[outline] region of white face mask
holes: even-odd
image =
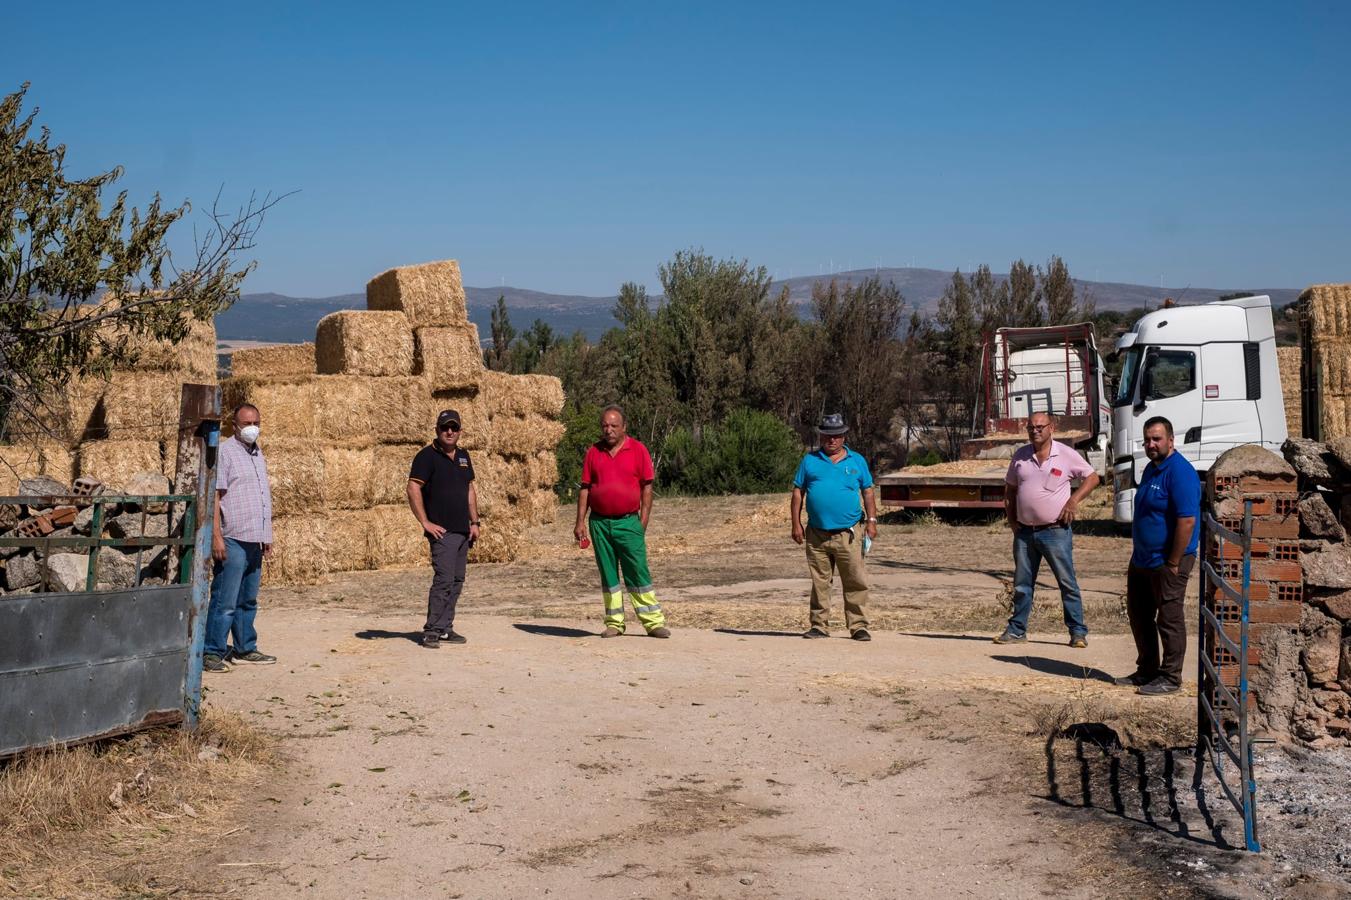
[[[260,429],[258,425],[249,425],[242,427],[239,431],[239,436],[244,442],[251,445],[256,442],[260,434]]]

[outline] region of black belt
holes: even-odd
[[[1036,532],[1051,529],[1059,529],[1068,527],[1060,523],[1054,523],[1043,525],[1027,525],[1019,522],[1019,528]]]

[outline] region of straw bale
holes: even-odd
[[[311,375],[316,373],[315,347],[313,343],[283,344],[264,347],[235,350],[231,355],[230,370],[232,376],[254,375],[259,376]]]
[[[334,569],[331,563],[338,549],[353,550],[352,546],[335,546],[343,543],[338,537],[342,530],[335,529],[329,517],[306,515],[276,516],[273,521],[274,540],[271,556],[263,562],[263,584],[317,584]],[[364,563],[367,557],[363,539],[359,552],[342,557],[348,560],[360,560]]]
[[[1351,395],[1334,396],[1324,395],[1320,401],[1322,417],[1320,434],[1323,440],[1330,440],[1334,438],[1351,435]]]
[[[485,370],[482,381],[481,392],[493,415],[525,416],[532,413],[555,419],[563,409],[564,397],[561,382],[557,377],[545,375],[515,375]]]
[[[1298,347],[1279,347],[1276,351],[1288,432],[1292,436],[1302,435],[1301,361],[1302,350]]]
[[[78,475],[95,477],[113,492],[124,490],[131,477],[144,471],[165,474],[164,446],[160,441],[144,440],[100,440],[84,442],[77,450]]]
[[[1321,393],[1339,395],[1351,394],[1351,339],[1325,339],[1315,341],[1313,345],[1313,363]]]
[[[177,373],[153,371],[119,371],[107,382],[91,378],[73,380],[67,389],[68,400],[64,424],[73,443],[91,440],[144,440],[177,441],[183,376]]]
[[[446,390],[476,388],[484,371],[482,352],[477,328],[473,323],[458,327],[424,327],[415,330],[415,348],[414,373],[424,376],[435,390]]]
[[[537,452],[528,462],[528,480],[530,484],[536,487],[552,489],[559,479],[558,466],[556,453],[550,449]]]
[[[481,454],[473,458],[476,488],[481,502],[486,495],[491,498],[514,499],[528,493],[532,487],[529,475],[529,462],[519,459],[511,459],[495,454]]]
[[[565,434],[565,426],[560,422],[535,414],[522,417],[512,416],[495,416],[492,421],[491,445],[495,452],[505,455],[530,457],[541,451],[552,451]]]
[[[189,383],[216,384],[218,377],[217,335],[213,320],[205,321],[192,320],[185,338],[176,343],[164,340],[155,340],[145,336],[128,336],[128,346],[136,353],[136,361],[132,366],[122,369],[142,372],[153,371],[173,372]]]
[[[16,495],[21,480],[45,474],[68,483],[69,479],[63,479],[61,474],[45,471],[44,447],[35,442],[24,442],[20,443],[0,445],[0,495]]]
[[[325,510],[365,509],[370,506],[374,452],[371,446],[327,444],[315,439],[273,438],[260,441],[267,460],[275,514],[284,515]]]
[[[368,543],[367,555],[373,568],[426,565],[430,561],[427,540],[406,503],[402,505],[379,506],[365,512],[362,517],[365,524]]]
[[[367,285],[367,309],[372,310],[403,311],[412,327],[419,328],[430,326],[462,326],[468,323],[467,305],[459,264],[454,259],[391,269],[375,277]]]
[[[224,426],[227,433],[233,433],[230,418],[235,408],[244,403],[250,403],[259,408],[261,420],[260,424],[268,438],[316,438],[319,419],[316,415],[316,386],[320,379],[316,376],[284,376],[266,377],[247,375],[226,379],[221,383]],[[335,422],[326,422],[325,427],[330,435],[335,428],[345,427],[354,420],[348,415]]]
[[[382,442],[397,443],[430,440],[434,435],[436,407],[428,383],[420,377],[409,376],[374,379],[362,378],[343,379],[352,385],[322,396],[319,403],[331,412],[324,416],[324,421],[348,423],[372,434]],[[352,409],[343,414],[343,390],[364,393],[360,419],[352,418]]]
[[[478,539],[469,551],[468,560],[472,563],[497,562],[510,562],[517,557],[521,544],[521,528],[518,521],[489,518],[485,514]]]
[[[374,447],[370,494],[372,505],[406,504],[408,476],[413,458],[425,444],[382,444]]]
[[[521,494],[512,505],[515,516],[526,526],[552,523],[556,521],[559,507],[559,501],[556,494],[551,490],[534,489]]]
[[[346,310],[330,314],[319,321],[316,329],[315,352],[316,371],[320,374],[337,374],[379,376],[405,376],[412,373],[414,343],[407,317],[400,311],[377,312]]]
[[[1304,304],[1305,314],[1309,317],[1314,346],[1328,339],[1339,340],[1351,340],[1351,284],[1323,284],[1310,286],[1300,295],[1298,303]]]

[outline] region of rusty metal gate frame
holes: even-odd
[[[183,385],[175,493],[164,495],[62,495],[47,497],[0,497],[0,504],[49,505],[48,501],[95,507],[89,537],[2,537],[0,547],[70,548],[90,551],[85,592],[38,593],[0,598],[0,604],[15,631],[83,621],[61,612],[64,605],[88,614],[90,631],[98,632],[101,613],[108,622],[141,609],[148,618],[137,621],[143,641],[156,645],[142,653],[127,653],[113,641],[104,641],[99,652],[76,658],[55,651],[43,659],[18,637],[9,672],[0,669],[0,679],[7,675],[18,681],[36,678],[26,694],[5,692],[27,708],[29,720],[40,718],[44,685],[66,692],[80,689],[106,705],[121,699],[99,694],[95,668],[112,663],[140,669],[163,697],[173,695],[176,708],[144,710],[142,716],[104,728],[81,731],[79,724],[61,730],[61,735],[19,743],[4,739],[12,723],[0,720],[0,759],[34,748],[74,744],[176,722],[195,730],[200,718],[202,663],[209,585],[219,423],[219,391],[215,386]],[[102,547],[137,549],[137,584],[128,590],[97,591],[97,553]],[[103,538],[103,508],[111,503],[135,503],[141,505],[141,537]],[[176,575],[177,585],[141,586],[141,554],[147,547],[169,547],[170,575]],[[147,504],[168,503],[169,533],[163,537],[144,537]],[[184,619],[181,632],[167,619]],[[120,623],[130,633],[139,633],[129,622]],[[183,667],[162,668],[176,658]],[[87,711],[81,711],[81,722],[90,718]],[[168,676],[174,680],[166,687],[162,680]]]
[[[1243,818],[1246,850],[1260,853],[1256,822],[1256,787],[1253,769],[1253,741],[1248,722],[1249,687],[1248,666],[1253,500],[1246,499],[1240,534],[1221,525],[1207,509],[1202,515],[1199,642],[1197,763],[1194,787],[1199,791],[1204,768],[1208,760],[1223,792]],[[1216,558],[1222,566],[1226,542],[1241,546],[1241,586],[1236,589],[1206,556],[1212,537],[1216,542]],[[1239,783],[1236,792],[1225,780],[1225,757],[1238,767]],[[1222,668],[1238,668],[1237,693],[1222,681]],[[1233,641],[1225,631],[1225,625],[1239,625],[1239,641]],[[1225,725],[1236,720],[1237,736]]]

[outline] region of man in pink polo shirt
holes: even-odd
[[[1029,444],[1014,452],[1006,475],[1005,512],[1007,523],[1014,533],[1014,610],[1004,631],[993,641],[998,644],[1025,642],[1037,576],[1043,557],[1048,563],[1061,591],[1064,619],[1070,635],[1069,647],[1086,648],[1087,627],[1084,621],[1082,599],[1075,575],[1072,554],[1072,524],[1081,501],[1100,483],[1098,474],[1076,450],[1053,439],[1054,418],[1046,413],[1033,413],[1028,422]],[[1071,479],[1082,478],[1079,488],[1072,491]]]

